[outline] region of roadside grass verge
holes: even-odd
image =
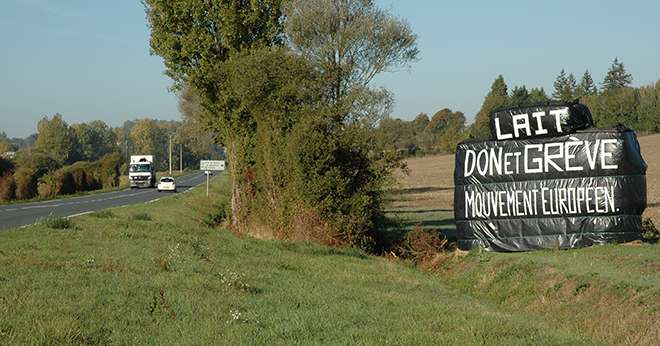
[[[226,197],[226,174],[212,179],[211,197],[204,197],[204,187],[166,198],[154,203],[111,209],[112,217],[89,215],[75,218],[75,228],[68,230],[53,229],[40,225],[0,233],[0,335],[0,344],[52,343],[121,344],[362,344],[596,344],[592,339],[558,323],[546,321],[545,317],[508,308],[488,299],[476,298],[444,283],[436,276],[421,272],[409,264],[366,255],[358,250],[331,248],[312,244],[258,240],[236,235],[205,224],[206,213],[217,209],[213,203]],[[151,215],[151,220],[131,221],[131,216],[140,213]]]

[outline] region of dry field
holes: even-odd
[[[410,214],[414,213],[421,214],[429,212],[453,211],[453,189],[454,155],[440,155],[408,159],[409,175],[398,173],[399,182],[396,187],[392,190],[393,194],[389,207],[391,212]],[[647,200],[648,206],[644,215],[654,219],[656,224],[660,223],[660,134],[639,137],[643,156],[648,165],[647,178]]]

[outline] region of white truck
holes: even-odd
[[[152,188],[155,187],[156,181],[156,175],[154,167],[154,162],[153,155],[131,155],[129,169],[129,184],[130,188],[148,187]]]

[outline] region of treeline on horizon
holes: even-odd
[[[0,201],[23,200],[38,197],[44,198],[119,186],[119,176],[127,175],[127,165],[130,155],[143,154],[155,155],[156,169],[165,170],[168,166],[170,136],[173,144],[173,169],[179,166],[180,145],[183,153],[181,157],[185,167],[195,166],[200,159],[209,158],[219,158],[221,151],[215,144],[211,135],[200,131],[200,127],[190,122],[156,120],[147,118],[124,122],[122,126],[113,128],[99,120],[68,125],[59,113],[51,117],[43,117],[37,124],[38,132],[26,138],[8,138],[4,132],[0,133]]]
[[[422,113],[409,121],[391,118],[382,119],[376,130],[382,147],[388,150],[394,150],[407,156],[415,156],[442,153],[453,153],[458,143],[466,139],[486,139],[490,137],[488,123],[490,114],[500,108],[542,103],[550,101],[573,101],[578,99],[590,109],[597,127],[606,128],[622,125],[643,134],[660,133],[660,79],[653,85],[631,87],[633,77],[625,69],[624,64],[615,58],[598,88],[589,71],[585,71],[578,82],[574,74],[561,70],[553,85],[554,89],[551,95],[547,95],[543,88],[528,88],[524,85],[509,89],[504,79],[501,75],[496,78],[472,124],[466,125],[464,113],[444,108],[432,116]]]

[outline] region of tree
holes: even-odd
[[[362,90],[377,74],[406,66],[417,58],[418,52],[416,41],[417,37],[412,32],[408,24],[384,10],[378,8],[372,0],[346,0],[342,1],[320,0],[292,0],[287,7],[286,33],[294,50],[306,58],[321,71],[323,77],[328,83],[328,92],[331,100],[335,103],[339,103],[354,90]],[[349,98],[347,107],[349,111],[351,102]]]
[[[512,90],[511,94],[508,101],[508,104],[512,106],[528,104],[530,95],[525,85],[521,86],[515,86]]]
[[[608,92],[623,88],[629,86],[632,82],[633,79],[631,75],[626,72],[623,62],[619,62],[618,58],[615,58],[606,75],[603,82],[603,91]]]
[[[483,139],[490,138],[490,129],[489,125],[490,115],[493,111],[506,105],[508,101],[508,97],[507,86],[502,75],[499,75],[492,84],[489,92],[485,98],[481,108],[475,117],[475,121],[470,130],[470,136],[473,138]]]
[[[415,117],[413,121],[415,132],[421,132],[426,128],[427,128],[430,122],[428,115],[425,113],[420,113]]]
[[[571,72],[567,77],[563,68],[554,83],[554,87],[553,98],[557,100],[566,101],[571,101],[575,99],[577,86],[575,76]]]
[[[433,117],[429,126],[433,130],[436,135],[438,145],[441,150],[446,153],[455,153],[456,145],[465,138],[465,118],[463,113],[459,111],[454,112],[446,108],[437,112]]]
[[[232,186],[232,210],[233,224],[237,227],[241,211],[241,177],[249,167],[249,154],[253,141],[246,139],[255,135],[254,122],[250,115],[236,108],[235,104],[223,102],[221,90],[229,88],[226,84],[226,63],[232,55],[257,47],[277,46],[283,42],[281,0],[244,1],[240,0],[187,0],[181,1],[159,0],[144,0],[145,7],[151,31],[150,44],[153,52],[163,58],[166,69],[166,74],[174,80],[174,88],[179,90],[186,84],[200,97],[202,112],[196,113],[199,122],[215,133],[217,141],[225,146],[231,166],[230,175]]]
[[[581,101],[588,106],[591,111],[596,126],[601,127],[612,127],[620,124],[635,129],[639,129],[640,120],[638,117],[637,107],[639,106],[640,92],[638,89],[627,87],[607,92],[594,96],[590,96],[586,97]]]
[[[5,153],[11,151],[12,151],[15,149],[9,140],[5,138],[0,138],[0,156]]]
[[[598,92],[597,86],[595,84],[589,71],[586,69],[582,77],[579,85],[577,89],[577,97],[588,96],[592,96],[597,94]]]
[[[168,158],[167,155],[167,140],[162,130],[154,119],[138,119],[132,128],[130,134],[130,138],[132,145],[132,150],[131,154],[138,155],[154,155],[157,169],[164,169]]]
[[[547,102],[550,100],[543,88],[533,88],[529,93],[528,102],[531,104],[537,104]]]
[[[637,130],[647,131],[653,133],[660,132],[660,80],[653,85],[643,86],[639,88],[639,104],[636,110],[637,114],[636,117],[639,121]]]
[[[56,114],[50,120],[46,117],[42,118],[38,123],[38,136],[35,145],[36,149],[47,154],[61,164],[68,164],[72,163],[78,159],[78,155],[76,139],[73,133],[60,114]]]
[[[118,150],[116,143],[117,139],[112,129],[102,121],[97,120],[89,123],[73,124],[71,128],[76,138],[79,148],[80,157],[82,160],[95,161],[107,154],[114,152]]]
[[[456,130],[462,131],[465,125],[465,118],[463,113],[459,111],[454,112],[448,108],[444,108],[435,113],[432,118],[428,126],[434,134],[441,135],[451,128],[458,129]]]
[[[14,151],[15,149],[13,145],[7,136],[5,132],[0,132],[0,156],[5,153],[10,151]]]

